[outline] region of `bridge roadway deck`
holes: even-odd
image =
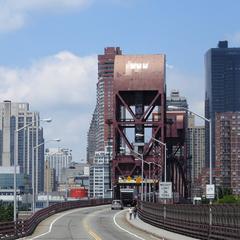
[[[130,221],[126,210],[121,211],[111,210],[109,205],[107,206],[102,206],[87,208],[80,208],[56,214],[41,222],[36,229],[33,235],[22,239],[27,240],[36,240],[34,239],[43,240],[55,240],[59,239],[70,240],[136,240],[194,240],[191,238],[173,233],[157,228],[145,223],[139,219],[133,219]]]

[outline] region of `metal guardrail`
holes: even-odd
[[[17,220],[16,225],[15,222],[10,222],[0,223],[0,239],[3,240],[12,240],[31,235],[39,223],[43,220],[56,213],[68,210],[75,208],[102,205],[111,203],[111,199],[92,199],[88,200],[85,200],[73,201],[58,203],[50,206],[46,208],[40,210],[35,213],[29,218],[25,220]]]
[[[163,204],[143,202],[139,202],[139,207],[138,207],[140,219],[148,223],[157,227],[165,229],[170,231],[193,237],[198,239],[211,240],[240,240],[240,205],[194,205],[180,204],[172,205],[168,204],[164,206]],[[210,211],[212,215],[212,224],[210,224]],[[164,219],[164,207],[165,209],[166,216]]]

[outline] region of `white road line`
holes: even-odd
[[[48,231],[44,233],[34,237],[29,240],[33,240],[45,235],[49,234],[51,231],[54,223],[60,219],[61,218],[67,215],[78,211],[82,209],[82,208],[80,209],[76,209],[69,212],[63,214],[58,217],[51,222],[50,226]]]
[[[121,211],[115,214],[113,219],[114,221],[114,223],[117,227],[131,235],[137,238],[143,240],[147,240],[143,238],[125,229],[120,226],[116,221],[117,214],[118,215],[123,212]]]
[[[158,237],[156,237],[152,235],[150,235],[151,238],[159,240],[160,238]],[[166,240],[163,238],[162,237],[161,240]]]
[[[69,212],[67,212],[61,215],[52,221],[50,225],[49,230],[46,232],[36,236],[30,239],[27,240],[33,240],[48,234],[51,232],[53,225],[54,224],[61,218],[69,214],[80,211],[85,210],[86,210],[87,207],[85,207],[81,208],[75,209]],[[25,239],[24,237],[23,239]]]
[[[89,234],[96,240],[102,240],[102,239],[97,233],[93,231],[89,225],[88,226],[87,220],[93,216],[94,216],[98,213],[104,211],[106,211],[106,209],[101,210],[97,211],[96,211],[87,215],[83,220],[83,225],[85,229],[88,233]]]

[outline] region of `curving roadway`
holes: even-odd
[[[127,210],[118,211],[114,210],[113,211],[109,205],[107,206],[102,206],[86,208],[81,208],[68,211],[54,215],[47,219],[41,222],[35,231],[33,235],[23,239],[28,240],[36,240],[34,239],[43,240],[53,240],[57,239],[72,240],[140,240],[154,240],[161,239],[155,237],[150,234],[143,231],[132,226],[126,219]]]

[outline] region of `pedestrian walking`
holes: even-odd
[[[133,211],[132,207],[130,207],[129,210],[129,219],[131,220],[132,219]]]
[[[133,214],[135,220],[136,219],[137,213],[137,206],[135,206],[133,210]]]

